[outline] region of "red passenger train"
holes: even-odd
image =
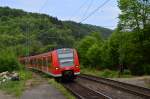
[[[58,49],[53,51],[41,54],[33,56],[25,57],[20,58],[20,61],[21,63],[26,65],[27,67],[28,68],[35,69],[43,72],[57,78],[61,78],[69,80],[71,80],[75,78],[76,78],[76,76],[80,74],[80,67],[77,51],[75,49],[65,48],[61,48],[63,49]]]

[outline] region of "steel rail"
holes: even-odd
[[[84,86],[76,82],[73,82],[69,83],[63,83],[63,86],[68,90],[79,99],[113,99],[111,97],[104,95],[104,94],[97,91],[94,91],[94,90]]]
[[[83,78],[89,80],[100,83],[113,87],[124,91],[126,92],[140,96],[141,96],[146,99],[150,99],[150,89],[134,85],[126,83],[125,83],[118,81],[113,80],[100,77],[98,77],[90,75],[85,74],[81,74],[79,77],[79,78]]]

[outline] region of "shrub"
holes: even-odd
[[[101,60],[101,51],[99,46],[97,45],[99,44],[93,44],[89,49],[87,52],[86,56],[89,62],[89,66],[94,67],[92,68],[97,67],[99,67],[99,69],[102,61]]]
[[[131,74],[130,70],[125,69],[123,73],[125,75],[131,75]]]
[[[136,75],[143,75],[145,73],[144,68],[142,65],[132,65],[134,66],[130,66],[130,68],[129,68],[131,72],[131,74]]]
[[[1,51],[0,52],[0,72],[6,71],[10,71],[17,70],[20,68],[20,65],[18,61],[17,56],[14,56],[16,55],[12,52],[14,51],[7,50],[3,50]]]
[[[117,77],[118,76],[118,72],[116,71],[112,71],[108,69],[104,70],[103,72],[101,72],[100,76],[107,78],[110,77],[110,78]]]
[[[150,75],[150,64],[147,64],[143,65],[145,73],[146,74]]]

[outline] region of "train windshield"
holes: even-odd
[[[62,49],[59,49],[58,51],[58,55],[60,66],[64,67],[67,66],[73,66],[74,65],[73,52],[71,49],[64,49],[66,50]]]

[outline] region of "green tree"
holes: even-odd
[[[77,46],[81,62],[84,66],[88,66],[95,67],[101,66],[100,65],[102,61],[101,60],[101,47],[103,43],[103,41],[101,37],[100,33],[94,32],[95,33],[91,33],[91,35],[87,36],[84,38],[78,43],[77,42]]]
[[[86,56],[89,64],[87,65],[93,68],[101,68],[102,62],[102,61],[101,57],[102,59],[101,54],[101,50],[100,46],[96,43],[92,45],[87,52]]]
[[[148,48],[149,50],[150,39],[149,30],[150,22],[149,18],[150,14],[150,1],[148,0],[118,0],[118,4],[121,11],[121,13],[119,16],[120,22],[119,20],[118,29],[120,30],[120,34],[122,38],[121,42],[119,46],[119,63],[126,65],[130,69],[133,74],[138,74],[140,75],[146,73],[145,68],[149,68],[147,64],[149,64],[149,62],[148,60],[150,59],[148,53],[149,53]]]
[[[8,50],[1,50],[0,53],[0,72],[8,71],[19,70],[20,69],[20,65],[18,61],[17,57],[12,50],[8,49],[10,50],[6,49]]]
[[[86,66],[87,64],[88,66],[89,61],[88,63],[86,55],[88,50],[96,41],[96,39],[95,38],[91,36],[88,36],[86,37],[79,42],[78,46],[77,46],[80,58],[80,60],[82,63],[82,64]]]
[[[150,22],[149,18],[150,12],[150,1],[148,0],[118,0],[118,5],[121,11],[121,14],[119,16],[120,21],[119,22],[119,28],[124,31],[129,30],[137,30],[139,32],[140,29],[144,29]]]

